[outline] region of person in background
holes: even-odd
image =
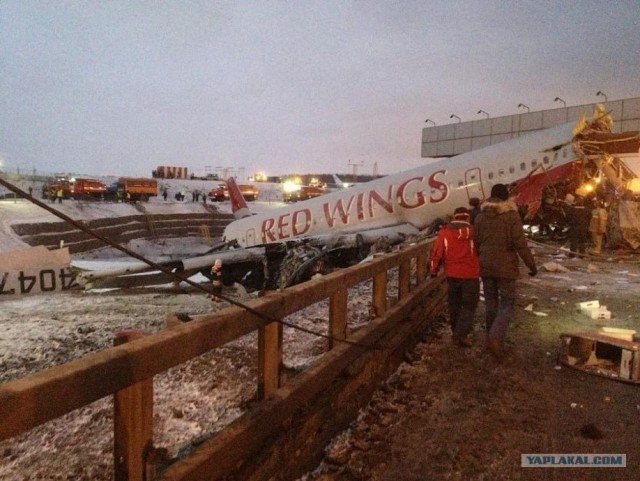
[[[507,329],[515,311],[516,291],[516,281],[519,276],[519,258],[521,258],[529,269],[529,276],[534,276],[538,273],[534,258],[527,244],[521,219],[516,205],[509,198],[509,188],[503,184],[497,184],[492,187],[491,196],[483,202],[481,212],[476,219],[474,226],[474,240],[479,255],[480,271],[485,295],[485,318],[487,334],[487,348],[498,363],[504,360],[504,341]]]
[[[439,231],[431,253],[430,264],[430,271],[431,277],[436,277],[441,263],[444,263],[444,273],[447,278],[448,286],[448,304],[450,319],[454,342],[463,347],[468,347],[472,345],[468,338],[471,331],[475,313],[479,300],[479,278],[480,270],[478,258],[473,239],[473,229],[470,223],[470,215],[468,209],[464,207],[459,207],[455,209],[452,221],[442,227]]]
[[[588,229],[591,233],[593,244],[592,254],[597,255],[601,255],[603,239],[604,234],[606,233],[608,218],[608,214],[602,201],[597,200],[595,204],[595,208],[592,210]]]
[[[58,200],[58,204],[59,202],[61,205],[64,196],[64,192],[62,188],[59,188],[56,193],[56,196]]]
[[[481,211],[480,204],[481,204],[480,199],[476,197],[473,197],[469,199],[469,204],[471,208],[469,212],[470,216],[470,221],[471,225],[473,225],[477,216]]]
[[[569,257],[574,257],[577,253],[583,255],[586,250],[586,245],[589,239],[589,224],[591,217],[591,211],[585,205],[585,199],[578,195],[574,200],[573,204],[569,204],[566,214],[567,222],[569,226],[568,236],[569,240],[570,252]]]

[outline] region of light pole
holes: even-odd
[[[605,104],[607,101],[607,97],[602,91],[598,91],[596,94],[596,96],[600,96],[604,97]]]
[[[530,111],[530,108],[526,105],[522,103],[521,103],[516,107],[521,108],[525,108],[527,109],[527,113],[531,112]]]
[[[436,127],[436,123],[432,120],[430,119],[426,119],[425,122],[425,124],[432,123],[434,127],[435,125]]]
[[[482,114],[486,115],[486,118],[489,118],[490,117],[489,113],[488,113],[482,109],[478,111],[477,114]]]
[[[558,97],[557,97],[553,100],[556,102],[562,102],[563,105],[565,109],[566,107],[566,103],[562,98]]]
[[[459,124],[461,122],[461,118],[458,116],[454,114],[452,114],[451,113],[450,118],[454,118],[458,119]]]

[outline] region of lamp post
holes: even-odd
[[[607,97],[602,91],[598,91],[596,94],[596,96],[600,96],[604,97],[605,104],[607,101]]]
[[[558,97],[557,97],[553,100],[556,102],[562,102],[563,105],[565,109],[566,107],[566,103],[562,98]]]
[[[527,113],[531,112],[530,111],[530,108],[526,105],[522,103],[519,103],[517,107],[520,108],[525,108],[527,109]]]
[[[490,117],[489,113],[488,113],[482,109],[478,111],[477,114],[482,114],[486,115],[486,118],[489,118]]]
[[[432,123],[434,127],[435,125],[436,127],[436,123],[433,120],[429,119],[427,119],[425,120],[425,124],[427,124]]]
[[[461,122],[461,118],[458,116],[454,114],[452,114],[451,113],[450,118],[454,118],[458,119],[459,124]]]

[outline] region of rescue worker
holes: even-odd
[[[221,259],[215,259],[214,263],[211,269],[212,283],[212,291],[211,300],[218,302],[222,300],[218,297],[222,292],[222,273],[221,271],[222,263]]]
[[[608,214],[604,206],[602,201],[596,201],[595,207],[592,211],[589,226],[589,230],[591,233],[593,243],[593,247],[590,253],[594,255],[601,255],[603,239],[603,237],[606,232],[608,219]]]
[[[473,239],[473,229],[470,223],[470,214],[468,209],[464,207],[457,207],[454,212],[453,220],[442,227],[439,231],[431,253],[430,266],[431,277],[436,277],[438,273],[440,264],[444,262],[444,273],[447,278],[448,286],[448,304],[450,319],[454,342],[463,347],[469,347],[473,344],[467,338],[471,331],[475,313],[479,300],[479,281],[480,269],[479,262]]]
[[[64,196],[64,192],[62,188],[59,188],[57,191],[56,196],[58,200],[58,204],[59,202],[61,205]]]
[[[585,205],[585,199],[578,195],[574,200],[573,205],[569,205],[566,215],[569,228],[568,234],[570,249],[569,257],[573,258],[576,254],[584,255],[586,250],[586,245],[589,239],[589,224],[591,216],[591,211]]]

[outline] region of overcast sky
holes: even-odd
[[[516,113],[521,102],[536,110],[559,107],[557,95],[573,106],[603,100],[594,94],[602,90],[610,100],[640,96],[640,4],[639,0],[503,1],[201,1],[197,0],[137,1],[90,1],[0,0],[0,160],[5,170],[148,176],[157,165],[183,165],[197,172],[232,166],[244,177],[260,170],[269,174],[351,172],[357,163],[359,173],[372,174],[375,163],[385,175],[420,164],[421,132],[427,117],[439,124],[449,123],[452,112],[465,120],[479,119],[479,108],[494,117]]]

